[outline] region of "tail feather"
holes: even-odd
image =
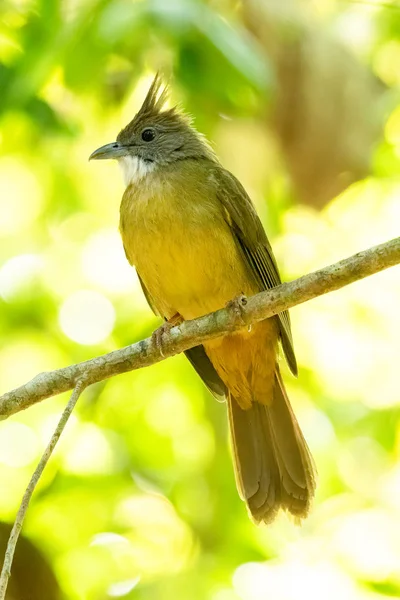
[[[312,457],[287,397],[278,369],[275,376],[274,396],[269,406],[254,402],[249,410],[242,410],[233,396],[228,395],[228,411],[237,485],[240,495],[246,502],[254,521],[271,522],[280,508],[288,511],[296,517],[301,519],[307,516],[315,489],[315,469]]]

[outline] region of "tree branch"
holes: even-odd
[[[34,490],[53,451],[78,400],[87,385],[84,377],[74,383],[74,389],[70,399],[66,407],[63,412],[56,429],[53,434],[50,441],[39,462],[25,492],[15,521],[9,537],[3,565],[0,577],[0,600],[4,600],[6,593],[9,578],[11,574],[11,568],[15,550],[24,519]]]
[[[87,361],[50,372],[41,373],[24,385],[0,396],[0,421],[44,399],[61,393],[73,388],[83,376],[87,385],[104,380],[113,376],[150,365],[172,356],[224,334],[231,333],[251,324],[268,318],[294,306],[326,293],[331,292],[358,280],[400,263],[400,237],[361,252],[334,264],[290,282],[243,300],[241,314],[231,308],[225,308],[175,327],[163,336],[163,352],[148,338],[126,347]]]

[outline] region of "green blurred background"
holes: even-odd
[[[172,99],[194,115],[196,126],[210,138],[223,164],[240,179],[255,202],[273,244],[284,279],[291,279],[400,234],[400,7],[386,3],[336,1],[216,0],[1,0],[0,15],[0,393],[20,385],[40,371],[58,368],[121,347],[149,335],[159,324],[147,306],[134,273],[125,260],[118,232],[118,214],[123,185],[116,163],[87,163],[88,155],[100,145],[111,141],[137,110],[157,68],[171,81]],[[35,569],[27,585],[28,569],[13,576],[13,598],[101,600],[109,598],[221,600],[375,600],[400,596],[400,433],[399,424],[400,280],[398,267],[291,310],[300,375],[296,381],[285,371],[288,390],[319,469],[319,488],[311,516],[299,529],[284,514],[270,527],[254,527],[236,493],[227,440],[225,406],[215,403],[182,355],[90,388],[83,397],[35,494],[23,531],[55,573],[59,587]],[[28,480],[68,396],[48,400],[0,424],[0,520],[11,523]]]

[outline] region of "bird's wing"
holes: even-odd
[[[278,286],[281,280],[275,258],[261,222],[249,197],[242,185],[230,172],[222,168],[218,167],[211,172],[216,188],[216,194],[222,205],[225,219],[229,225],[239,247],[243,257],[260,287],[260,291]],[[277,315],[279,320],[281,341],[284,353],[290,369],[294,375],[297,375],[297,365],[294,352],[289,313],[285,311]]]
[[[165,316],[164,315],[160,315],[160,313],[156,307],[151,295],[147,289],[145,285],[138,272],[136,271],[142,290],[148,304],[155,315],[165,318]]]
[[[185,351],[185,354],[188,359],[208,389],[219,402],[225,401],[227,390],[225,385],[219,376],[206,353],[203,345],[200,345]]]

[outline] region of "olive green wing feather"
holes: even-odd
[[[216,187],[216,194],[223,207],[225,217],[230,227],[245,260],[260,287],[260,290],[274,288],[282,283],[276,261],[266,234],[252,202],[240,182],[228,171],[220,167],[213,170],[212,174]],[[294,375],[297,375],[297,365],[294,352],[289,313],[285,311],[277,315],[279,322],[282,347],[290,369]]]
[[[160,315],[160,313],[156,307],[151,295],[150,294],[145,285],[138,272],[136,271],[142,290],[148,304],[155,315],[165,318],[164,315]]]
[[[225,401],[227,390],[226,386],[220,378],[205,351],[204,346],[200,345],[184,352],[186,356],[208,389],[219,402]]]

